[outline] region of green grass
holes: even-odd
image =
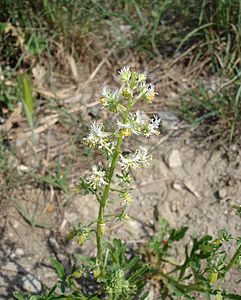
[[[229,143],[233,142],[235,138],[239,138],[241,134],[240,130],[241,120],[241,88],[239,84],[231,85],[231,88],[218,89],[213,92],[203,85],[199,85],[198,88],[191,92],[182,99],[180,107],[180,110],[186,120],[194,126],[205,124],[208,128],[212,128],[213,134],[221,137],[221,140]]]
[[[182,110],[191,110],[195,106],[200,123],[210,121],[209,116],[216,120],[221,121],[222,129],[226,129],[232,141],[236,135],[236,130],[240,125],[240,94],[238,87],[240,83],[241,55],[241,2],[237,0],[146,0],[128,0],[103,1],[85,0],[81,1],[71,0],[17,1],[3,0],[0,15],[0,46],[1,54],[0,62],[3,67],[2,72],[10,74],[23,69],[27,73],[36,61],[46,62],[46,57],[53,62],[57,60],[58,44],[65,48],[66,53],[73,53],[78,60],[81,55],[86,60],[101,59],[110,48],[114,47],[116,55],[126,57],[132,53],[157,60],[161,64],[167,58],[174,58],[192,47],[191,51],[183,57],[183,63],[193,67],[197,67],[206,61],[204,70],[207,75],[216,74],[225,81],[231,81],[230,88],[217,92],[218,101],[215,97],[204,100],[202,92],[198,101],[199,94],[195,91],[191,107],[186,103]],[[0,92],[2,96],[0,105],[13,108],[16,103],[17,95],[15,87],[4,86],[1,82]],[[203,106],[206,101],[210,104],[208,108]]]
[[[228,44],[232,40],[232,47],[238,45],[240,50],[240,22],[241,5],[238,0],[217,0],[213,1],[201,0],[182,1],[178,0],[151,0],[129,1],[125,0],[107,1],[99,1],[87,0],[81,1],[67,0],[53,1],[48,0],[42,1],[26,1],[18,2],[4,0],[0,18],[0,22],[8,22],[23,29],[26,36],[25,43],[30,43],[33,47],[42,50],[46,48],[45,37],[54,37],[61,38],[61,42],[70,47],[78,45],[82,38],[101,39],[105,36],[109,38],[104,46],[116,44],[124,48],[131,47],[154,56],[158,53],[162,55],[173,54],[178,45],[178,49],[188,47],[193,43],[201,40],[206,43],[206,49],[214,50],[219,42]]]

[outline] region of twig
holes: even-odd
[[[41,122],[45,124],[38,127],[39,128],[34,129],[34,132],[38,134],[44,131],[57,122],[58,122],[61,113],[60,113],[45,117]],[[68,110],[68,113],[73,113],[79,111],[84,108],[88,107],[92,107],[100,103],[98,102],[100,101],[96,101],[89,104],[75,107],[70,110]],[[16,134],[12,136],[9,137],[9,139],[20,138],[24,138],[29,137],[32,135],[32,131],[29,131],[28,129],[28,131],[21,134]]]

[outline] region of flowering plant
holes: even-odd
[[[102,87],[102,94],[100,100],[104,108],[117,115],[116,127],[114,132],[106,132],[103,123],[94,122],[90,127],[89,135],[84,139],[84,143],[90,147],[98,148],[102,154],[106,156],[108,163],[108,167],[100,166],[93,166],[92,170],[92,174],[85,178],[81,178],[81,182],[76,186],[75,190],[78,191],[86,190],[95,195],[99,205],[99,210],[96,227],[97,259],[97,264],[100,269],[100,274],[104,272],[104,262],[106,254],[103,248],[103,240],[105,233],[105,227],[108,220],[105,215],[105,209],[110,191],[118,194],[121,201],[122,212],[112,217],[118,220],[127,218],[127,207],[132,201],[132,197],[130,191],[130,185],[131,181],[130,168],[134,169],[148,166],[151,157],[146,147],[141,146],[135,151],[126,155],[122,154],[121,147],[124,139],[134,134],[139,135],[143,135],[147,137],[159,134],[158,128],[160,124],[161,120],[156,116],[150,119],[144,112],[140,111],[133,112],[133,107],[138,103],[142,101],[149,103],[153,101],[155,94],[154,85],[146,83],[147,76],[144,74],[139,74],[130,70],[130,67],[124,67],[119,73],[120,89],[113,91],[107,87]],[[114,183],[114,173],[118,181]]]

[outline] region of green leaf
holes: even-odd
[[[32,85],[29,76],[26,74],[21,74],[19,77],[19,86],[22,96],[22,100],[25,113],[26,116],[29,124],[29,126],[32,130],[33,126],[33,120],[34,104],[34,100],[32,90]]]
[[[126,265],[124,269],[127,270],[128,270],[134,267],[136,264],[140,259],[140,257],[138,256],[136,256],[132,258]]]
[[[65,278],[65,274],[63,265],[54,258],[51,258],[51,263],[52,265],[56,270],[58,277],[61,279]]]
[[[149,294],[149,291],[146,292],[141,296],[139,300],[143,300],[146,299]]]
[[[34,295],[30,297],[29,300],[45,300],[45,297],[40,296],[36,296]]]
[[[9,25],[8,23],[4,23],[0,22],[0,33],[2,33],[6,30],[4,29],[8,27],[6,26],[10,26]]]
[[[133,283],[138,280],[149,270],[149,266],[146,264],[144,265],[140,268],[135,271],[128,279],[129,282],[132,283]]]
[[[43,53],[46,50],[47,46],[47,40],[46,38],[42,36],[38,36],[34,33],[33,33],[28,40],[27,42],[26,40],[26,50],[32,55],[39,55]]]
[[[72,230],[68,233],[66,238],[68,242],[69,241],[70,241],[75,238],[77,234],[76,230],[72,229],[74,230]]]
[[[124,258],[125,248],[120,239],[114,239],[113,243],[114,245],[114,249],[113,254],[114,258],[119,266],[120,267],[122,267],[124,262],[125,262],[125,256]]]
[[[25,298],[21,292],[17,291],[15,292],[13,292],[13,296],[18,300],[25,300]]]
[[[47,295],[47,297],[50,297],[56,289],[57,288],[57,284],[55,284],[49,291]]]
[[[182,227],[180,229],[176,229],[172,230],[170,239],[174,241],[178,241],[182,239],[185,235],[187,231],[189,228],[186,226]]]

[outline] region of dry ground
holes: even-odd
[[[36,96],[40,98],[37,114],[35,143],[33,143],[25,121],[21,113],[21,108],[16,109],[5,124],[4,138],[8,148],[8,176],[0,172],[1,214],[1,231],[0,254],[1,261],[0,290],[0,299],[11,299],[12,292],[16,289],[38,291],[41,287],[40,281],[49,286],[57,278],[50,264],[50,257],[57,256],[66,267],[72,263],[74,253],[82,254],[86,249],[77,248],[74,243],[66,244],[65,237],[71,225],[89,220],[96,216],[97,206],[94,200],[89,196],[80,196],[73,193],[71,189],[80,176],[86,173],[94,160],[99,158],[96,153],[90,153],[81,143],[82,137],[87,134],[87,126],[94,120],[102,117],[107,121],[107,116],[104,111],[100,111],[98,100],[100,88],[103,83],[115,86],[115,77],[102,63],[91,75],[85,76],[75,85],[62,76],[52,75],[47,81],[45,71],[40,66],[36,66],[34,79],[42,77],[36,84]],[[153,155],[153,160],[149,168],[134,173],[135,180],[133,193],[134,201],[129,211],[131,218],[124,224],[111,224],[107,236],[120,237],[132,246],[144,243],[153,232],[154,212],[158,211],[160,217],[166,218],[172,226],[186,225],[190,227],[189,234],[208,234],[215,235],[219,229],[226,227],[236,237],[240,232],[240,222],[232,207],[232,203],[240,203],[241,185],[241,150],[236,144],[229,148],[224,145],[217,146],[208,138],[200,137],[195,139],[189,126],[177,118],[173,127],[172,119],[157,137],[142,141],[149,146]],[[165,107],[177,100],[182,90],[182,92],[195,82],[188,79],[181,67],[175,66],[166,73],[156,66],[151,66],[147,71],[156,83],[159,94],[154,105],[147,109],[149,113],[159,113],[165,111]],[[229,285],[233,292],[241,291],[238,275],[234,272],[229,279]],[[91,254],[95,254],[94,246],[89,242],[86,247]],[[137,140],[125,146],[133,149],[141,140]],[[91,74],[86,71],[80,74]]]

